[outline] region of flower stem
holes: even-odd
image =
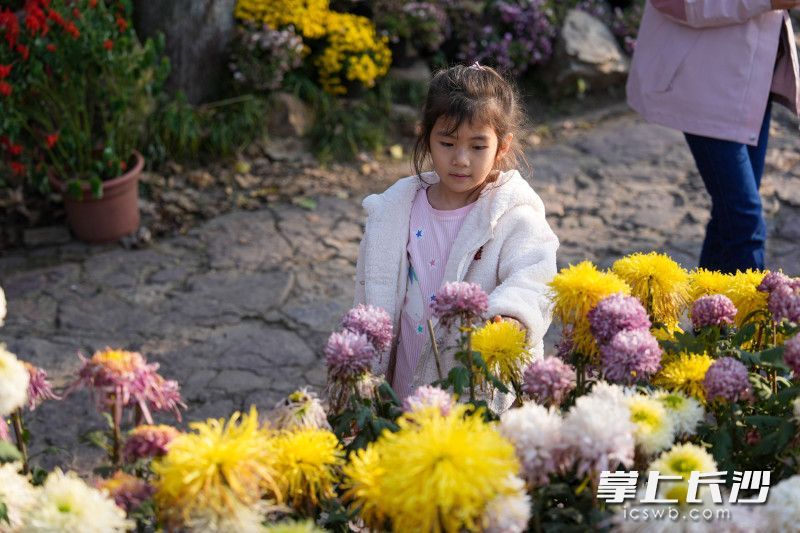
[[[120,428],[121,416],[121,406],[119,402],[116,401],[112,407],[113,435],[112,462],[115,466],[119,466],[120,460],[121,434]]]
[[[432,320],[428,319],[427,323],[429,336],[430,337],[433,354],[434,356],[439,380],[444,379],[440,359],[440,354],[437,343],[435,338]]]
[[[470,398],[470,402],[474,402],[475,398],[475,385],[473,361],[472,350],[472,331],[471,318],[466,319],[466,340],[468,364],[469,376]]]
[[[17,447],[21,454],[23,459],[23,474],[27,474],[29,471],[27,448],[24,437],[24,431],[21,408],[17,408],[12,414],[12,419],[17,442]]]

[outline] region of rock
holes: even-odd
[[[271,161],[300,162],[308,162],[312,157],[309,152],[309,146],[307,142],[295,137],[286,137],[281,139],[277,138],[271,138],[264,144],[263,149],[265,154]]]
[[[314,115],[308,106],[301,100],[292,94],[282,92],[278,92],[271,95],[267,120],[267,130],[269,134],[278,137],[292,136],[301,137],[308,133],[314,122]]]
[[[197,170],[199,171],[191,172],[187,177],[187,181],[191,184],[199,189],[205,189],[210,186],[215,182],[214,176],[205,170]]]
[[[69,242],[71,238],[70,234],[67,228],[63,226],[47,226],[49,227],[33,228],[24,230],[23,235],[23,242],[26,247],[33,247],[62,244]]]
[[[585,12],[573,9],[568,13],[556,44],[553,58],[543,72],[546,82],[554,96],[563,96],[578,92],[579,79],[586,83],[589,90],[593,91],[624,82],[630,64],[609,29],[599,20]]]

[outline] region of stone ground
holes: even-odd
[[[138,350],[160,364],[163,375],[181,382],[188,420],[222,417],[253,404],[265,410],[294,389],[307,384],[320,391],[326,377],[320,350],[343,312],[350,307],[357,249],[362,229],[361,194],[347,198],[341,195],[321,195],[313,209],[279,201],[254,211],[235,210],[188,229],[185,234],[156,239],[143,249],[127,250],[119,246],[91,247],[75,242],[6,251],[0,259],[0,284],[6,291],[9,315],[0,337],[19,356],[47,369],[59,389],[70,383],[79,364],[78,352],[88,355],[107,346]],[[695,266],[710,205],[680,133],[644,123],[618,102],[595,112],[557,123],[558,135],[534,140],[527,153],[534,169],[533,185],[545,201],[549,221],[560,238],[559,267],[589,258],[604,268],[623,255],[636,251],[664,251],[687,267]],[[769,222],[768,267],[800,275],[800,140],[795,119],[777,109],[763,190]],[[86,470],[98,461],[98,454],[75,453],[81,435],[103,426],[86,392],[80,390],[61,402],[47,402],[28,417],[39,462],[45,466],[59,465]],[[380,190],[404,171],[366,184],[362,190]],[[547,339],[549,347],[557,334],[553,328]]]

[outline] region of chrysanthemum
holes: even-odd
[[[514,323],[507,321],[492,322],[487,323],[472,335],[472,346],[473,350],[480,352],[489,370],[504,383],[520,382],[523,369],[531,361],[531,354],[526,350],[525,332],[517,327]]]
[[[296,509],[302,510],[307,506],[315,506],[320,501],[332,497],[334,493],[334,485],[337,480],[338,471],[343,463],[344,452],[335,435],[329,431],[315,428],[301,428],[280,433],[274,440],[274,456],[275,468],[279,475],[281,491],[285,496],[287,501]]]
[[[669,328],[673,328],[677,326],[681,314],[689,300],[689,274],[680,265],[666,255],[653,252],[647,254],[635,253],[618,260],[612,265],[612,271],[626,281],[631,288],[633,296],[637,297],[652,314],[655,321],[663,323]]]
[[[369,446],[376,449],[369,463],[384,470],[379,477],[372,468],[349,468],[348,497],[356,508],[367,508],[372,516],[381,515],[390,518],[394,531],[431,531],[440,528],[446,531],[475,530],[479,528],[483,513],[488,503],[498,496],[514,494],[506,481],[508,476],[516,474],[519,468],[513,447],[491,426],[485,423],[480,415],[465,416],[466,406],[456,406],[449,416],[428,416],[418,420],[402,418],[398,421],[400,429],[397,433],[384,432],[378,440]],[[360,474],[366,474],[366,483],[360,478]]]
[[[768,309],[777,324],[785,320],[796,323],[800,323],[800,279],[795,283],[792,282],[780,285],[770,292],[768,298]]]
[[[608,342],[619,332],[625,330],[650,330],[651,324],[646,311],[638,299],[620,294],[615,294],[605,298],[589,311],[588,317],[592,332],[598,344],[604,344]]]
[[[210,419],[204,423],[195,422],[190,424],[192,432],[179,435],[170,443],[167,455],[152,465],[157,476],[155,500],[168,522],[182,524],[193,515],[213,513],[219,516],[227,516],[233,513],[238,506],[254,505],[264,493],[268,493],[279,502],[283,498],[276,481],[277,474],[274,465],[274,449],[272,445],[272,435],[266,430],[259,428],[258,415],[255,408],[251,408],[250,413],[245,415],[236,412],[227,423],[222,419]]]
[[[764,529],[767,531],[796,531],[800,520],[800,507],[797,503],[800,499],[800,475],[795,475],[784,480],[772,487],[769,493],[769,498],[767,503],[762,509],[763,515],[766,519],[769,526]]]
[[[97,488],[104,491],[113,499],[116,504],[128,514],[138,508],[141,504],[153,495],[155,489],[144,480],[121,471],[117,471],[111,478],[100,480],[97,485]]]
[[[262,500],[248,506],[239,502],[232,503],[230,510],[223,514],[219,514],[210,509],[195,509],[185,521],[183,531],[194,533],[263,533],[263,522],[267,513],[276,510],[285,511],[285,507],[279,507]]]
[[[762,279],[761,283],[758,285],[757,290],[764,292],[770,293],[779,286],[791,283],[791,278],[780,272],[767,272]]]
[[[719,271],[715,271],[702,268],[698,268],[689,274],[689,301],[694,301],[701,297],[716,294],[726,294],[732,283],[732,276]]]
[[[5,345],[0,343],[0,416],[5,416],[9,414],[26,403],[30,378],[29,374],[23,363],[17,359],[15,355],[7,350]]]
[[[393,328],[391,318],[387,312],[381,308],[368,305],[360,304],[345,314],[341,322],[341,328],[366,335],[375,348],[379,352],[385,352],[391,344]]]
[[[525,483],[516,476],[510,476],[506,482],[513,493],[500,495],[489,502],[483,516],[482,532],[487,533],[521,533],[527,530],[531,514],[531,497],[526,493]]]
[[[598,355],[597,346],[591,333],[587,315],[590,310],[606,297],[616,293],[630,295],[631,288],[616,274],[598,271],[595,265],[588,261],[584,261],[576,265],[562,269],[549,284],[554,302],[554,314],[563,324],[572,326],[572,335],[574,348],[577,352],[587,355]]]
[[[785,341],[784,346],[784,360],[796,377],[800,377],[800,334],[796,334],[795,336]]]
[[[634,434],[636,427],[630,419],[630,412],[620,388],[597,387],[590,394],[579,397],[574,405],[567,414],[562,425],[562,437],[569,454],[577,466],[578,475],[582,476],[590,471],[616,470],[619,465],[629,466],[633,463],[635,443]]]
[[[682,476],[682,481],[664,482],[664,492],[667,498],[677,499],[682,503],[686,502],[688,480],[693,471],[709,473],[717,471],[717,464],[711,455],[704,449],[696,445],[687,443],[674,445],[671,449],[663,453],[647,467],[649,471],[658,471],[663,475]]]
[[[331,430],[324,407],[316,394],[304,388],[292,393],[282,400],[278,402],[268,415],[268,419],[275,429],[314,428]]]
[[[5,503],[7,523],[0,522],[0,530],[13,532],[20,531],[24,515],[33,507],[37,500],[39,489],[31,485],[27,477],[18,473],[23,466],[19,463],[5,463],[0,468],[0,502]]]
[[[403,407],[404,411],[412,413],[418,412],[430,408],[435,408],[443,416],[447,416],[450,412],[456,403],[454,397],[449,392],[437,387],[425,385],[420,387],[403,401]]]
[[[677,435],[693,435],[699,422],[702,420],[705,413],[701,404],[695,399],[678,392],[659,391],[653,397],[664,405],[673,419]]]
[[[324,533],[324,531],[316,526],[312,520],[306,520],[304,521],[288,521],[271,524],[263,527],[262,533]]]
[[[617,333],[610,342],[600,347],[602,366],[605,378],[612,382],[627,384],[631,384],[648,378],[656,372],[660,367],[662,351],[655,337],[647,329],[624,330]]]
[[[576,373],[575,368],[556,357],[548,357],[533,362],[524,371],[522,388],[532,399],[541,404],[546,404],[560,405],[567,395],[576,387]]]
[[[556,474],[564,467],[565,454],[561,431],[563,420],[558,412],[553,407],[547,408],[532,402],[526,402],[522,407],[509,410],[502,414],[498,430],[505,438],[513,444],[518,458],[522,464],[524,477],[531,486],[541,486],[548,483],[550,474]]]
[[[26,368],[29,374],[28,397],[27,408],[32,411],[44,401],[50,399],[59,400],[62,398],[53,392],[51,383],[47,380],[47,374],[45,370],[30,364],[31,363],[24,362]]]
[[[329,381],[349,382],[357,378],[370,369],[376,356],[375,348],[370,342],[365,334],[357,333],[347,330],[331,334],[324,350],[328,372]]]
[[[473,320],[482,317],[488,309],[488,296],[478,284],[466,282],[447,282],[437,292],[431,306],[434,314],[446,327],[457,320]]]
[[[140,425],[130,431],[123,448],[123,456],[126,462],[133,462],[139,459],[154,458],[166,455],[169,445],[174,439],[180,435],[180,432],[172,426],[164,425]]]
[[[716,326],[721,327],[733,324],[737,313],[737,309],[729,298],[721,294],[716,294],[701,297],[694,301],[691,307],[690,315],[693,327],[699,329],[710,326]]]
[[[709,367],[714,363],[714,359],[706,354],[681,353],[676,358],[666,361],[661,369],[653,379],[653,384],[667,389],[671,391],[679,391],[701,401],[705,401],[705,391],[703,387],[703,380]]]
[[[748,377],[748,371],[744,364],[732,357],[721,357],[712,364],[707,371],[703,381],[706,399],[710,402],[717,399],[725,401],[733,402],[750,397],[751,387]]]
[[[89,486],[73,472],[63,473],[59,468],[48,475],[35,503],[23,519],[24,531],[28,532],[101,533],[109,533],[127,531],[134,528],[134,524],[126,518],[125,512],[115,504],[113,500],[100,491]]]
[[[643,395],[637,394],[627,398],[627,404],[630,410],[632,420],[636,427],[634,434],[635,441],[644,454],[651,455],[670,447],[675,437],[675,428],[673,420],[664,406],[657,400]]]
[[[745,321],[749,317],[756,311],[767,312],[768,300],[768,294],[758,290],[759,286],[763,280],[765,272],[749,269],[744,272],[738,271],[730,277],[730,284],[727,290],[724,294],[729,297],[738,311],[736,318],[736,326],[741,327]]]
[[[5,295],[1,286],[0,289],[0,327],[4,326],[4,320],[6,316],[7,312],[7,307]]]
[[[344,502],[351,502],[351,506],[365,522],[367,526],[375,530],[382,530],[387,515],[383,501],[384,495],[382,481],[385,473],[385,469],[382,464],[378,444],[372,444],[351,454],[348,463],[344,466],[342,487],[344,491],[343,498]]]
[[[173,380],[167,380],[158,374],[159,363],[147,363],[143,355],[135,352],[107,348],[97,352],[88,360],[80,355],[82,365],[78,373],[78,379],[71,388],[81,385],[88,387],[97,400],[99,410],[106,411],[117,403],[121,406],[136,405],[140,408],[148,424],[153,424],[150,410],[160,410],[171,411],[181,421],[180,408],[186,407],[181,400],[178,383]]]

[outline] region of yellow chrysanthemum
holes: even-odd
[[[662,368],[653,379],[654,385],[663,387],[671,391],[679,391],[704,402],[704,390],[702,382],[708,369],[714,361],[713,358],[704,353],[702,354],[681,353],[677,357],[670,359],[665,359]]]
[[[612,271],[625,281],[632,288],[632,295],[638,298],[648,311],[654,321],[663,323],[671,330],[677,327],[681,314],[688,304],[689,279],[688,272],[667,255],[652,252],[647,254],[635,253],[618,260],[612,265]]]
[[[555,305],[554,314],[563,324],[573,326],[573,341],[575,350],[585,355],[598,356],[598,349],[591,332],[587,316],[588,312],[604,298],[616,293],[630,295],[632,289],[616,274],[599,271],[595,265],[588,261],[584,261],[579,264],[562,269],[549,284]]]
[[[696,445],[687,443],[673,446],[670,450],[663,453],[649,466],[648,471],[656,471],[663,475],[682,476],[683,481],[663,482],[671,486],[665,493],[666,497],[672,499],[678,499],[680,503],[685,503],[688,489],[688,480],[692,472],[717,472],[717,464],[711,455],[704,449]]]
[[[396,531],[443,531],[479,530],[483,512],[489,502],[499,495],[511,495],[513,489],[506,481],[509,476],[517,474],[520,468],[512,446],[490,425],[484,422],[480,414],[465,416],[466,406],[458,406],[447,416],[427,416],[421,419],[399,419],[400,430],[396,433],[386,432],[371,446],[378,458],[368,456],[363,465],[350,468],[349,492],[353,507],[374,509],[372,515],[386,515],[391,521],[392,529]],[[384,469],[382,475],[375,475],[378,463]]]
[[[343,468],[343,475],[344,481],[342,486],[345,490],[343,498],[347,502],[355,502],[354,506],[357,510],[359,515],[371,529],[382,530],[387,515],[381,510],[382,487],[381,482],[386,470],[382,465],[377,445],[371,445],[366,448],[357,451],[350,456],[350,462]],[[424,411],[433,411],[433,408],[429,408]]]
[[[282,491],[286,496],[287,501],[297,509],[301,509],[309,505],[314,506],[322,499],[331,498],[334,494],[334,484],[338,479],[338,472],[343,463],[344,452],[335,435],[328,430],[313,428],[300,428],[290,431],[281,433],[274,439],[275,467],[280,475]]]
[[[668,448],[672,445],[675,435],[674,421],[662,403],[653,398],[636,394],[625,399],[630,412],[631,421],[635,424],[634,436],[636,443],[645,454],[650,455]]]
[[[263,533],[324,533],[324,531],[316,526],[313,521],[309,520],[304,521],[296,521],[282,522],[268,525],[262,529]]]
[[[730,285],[725,295],[729,297],[738,311],[735,320],[737,326],[741,327],[748,318],[756,311],[761,311],[768,313],[767,305],[768,303],[768,293],[759,291],[757,289],[767,272],[749,269],[744,272],[738,271],[732,275]]]
[[[732,276],[721,272],[699,268],[689,273],[689,301],[693,302],[701,297],[717,294],[721,294],[726,295],[731,285],[732,280]]]
[[[246,416],[236,412],[226,424],[224,419],[211,419],[202,423],[195,422],[189,425],[193,432],[179,435],[170,443],[168,454],[153,464],[153,469],[157,475],[155,500],[168,522],[183,523],[193,515],[215,514],[219,516],[225,516],[244,506],[253,505],[267,492],[278,501],[282,497],[277,485],[271,432],[259,427],[258,414],[254,407]]]
[[[505,321],[489,322],[472,336],[472,349],[480,352],[490,371],[505,383],[514,382],[519,383],[524,369],[531,360],[530,353],[526,350],[525,331],[519,329],[515,323]]]

